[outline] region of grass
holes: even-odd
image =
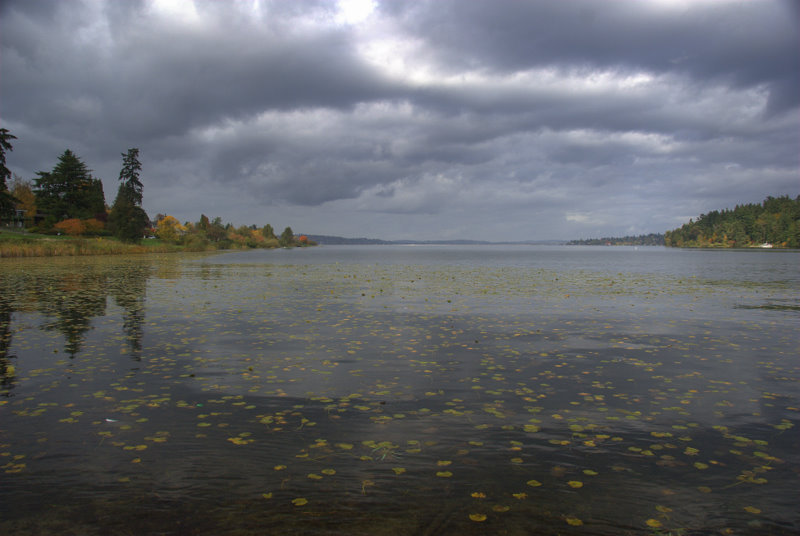
[[[108,255],[173,252],[187,249],[177,245],[163,243],[157,240],[145,240],[138,244],[125,243],[110,237],[76,237],[44,235],[32,233],[26,233],[4,229],[0,231],[0,258],[100,255]]]

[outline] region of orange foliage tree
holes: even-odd
[[[54,226],[55,229],[68,235],[73,236],[78,236],[84,234],[86,231],[86,225],[79,219],[73,218],[58,222]]]

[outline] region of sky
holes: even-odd
[[[267,224],[304,233],[389,239],[522,241],[610,237],[665,232],[710,211],[763,201],[767,196],[800,195],[800,2],[769,0],[279,0],[1,0],[0,5],[0,125],[18,138],[6,159],[10,170],[25,180],[52,169],[65,149],[73,150],[103,182],[107,203],[113,204],[124,151],[139,147],[146,212],[196,222],[202,214],[238,225]]]

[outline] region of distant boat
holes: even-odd
[[[762,244],[758,247],[767,249],[769,248],[773,248],[773,245],[770,243],[766,242]]]

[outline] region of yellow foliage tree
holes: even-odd
[[[35,194],[33,192],[33,186],[30,181],[26,181],[16,176],[15,175],[10,189],[11,193],[17,200],[15,209],[24,211],[24,225],[29,226],[33,225],[35,216],[37,211]]]
[[[163,241],[177,243],[186,232],[186,227],[180,223],[177,219],[167,214],[165,217],[158,221],[155,233],[157,237]]]

